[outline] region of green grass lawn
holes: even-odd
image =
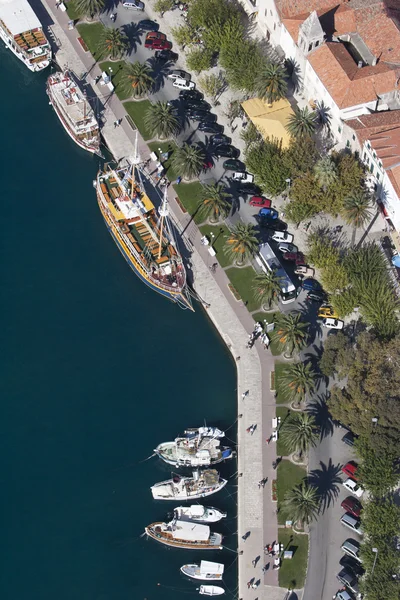
[[[279,577],[279,585],[283,588],[298,589],[303,588],[307,571],[308,551],[308,536],[294,533],[288,529],[279,529],[278,532],[279,543],[283,544],[285,549],[293,552],[293,559],[282,559],[282,563],[278,573]]]
[[[286,390],[285,390],[281,379],[287,363],[280,362],[276,361],[275,364],[275,378],[276,400],[276,404],[286,404],[290,402],[287,396]]]
[[[124,108],[135,124],[141,135],[146,142],[151,137],[146,128],[143,121],[146,112],[151,105],[151,102],[146,99],[141,101],[129,101],[124,103]]]
[[[104,61],[99,65],[102,71],[109,73],[109,68],[112,68],[111,79],[115,89],[115,93],[121,101],[127,100],[131,97],[131,93],[126,93],[121,90],[120,85],[123,75],[122,76],[122,71],[126,61],[121,60],[119,61]]]
[[[95,22],[93,23],[82,23],[77,25],[77,29],[80,35],[83,39],[92,55],[96,59],[94,60],[98,61],[105,57],[97,50],[99,40],[103,30],[104,30],[104,26],[99,22]]]
[[[277,468],[277,489],[278,509],[280,509],[278,513],[278,524],[285,524],[287,517],[284,513],[281,508],[286,492],[291,489],[303,480],[307,473],[305,468],[297,465],[288,460],[283,459],[279,464]]]
[[[281,421],[280,423],[280,427],[290,419],[291,412],[289,408],[281,406],[277,406],[276,411],[276,417],[280,417]],[[276,450],[278,456],[288,456],[290,453],[281,439],[280,435],[278,435],[278,439],[277,443]]]
[[[163,161],[163,165],[166,170],[166,174],[169,180],[172,182],[176,180],[177,176],[171,164],[171,157],[177,146],[174,141],[165,141],[163,142],[157,141],[148,144],[151,151],[156,153],[157,157],[160,157],[160,153],[159,148],[161,151],[161,153],[169,152],[169,157],[167,161]]]
[[[249,312],[252,312],[259,308],[259,302],[255,300],[254,295],[253,286],[254,278],[256,273],[252,266],[241,268],[233,267],[226,270],[226,273],[232,284],[239,294],[241,298],[246,305]]]
[[[70,19],[75,21],[81,18],[82,15],[77,11],[74,0],[69,0],[69,1],[65,3],[67,9],[67,13]]]
[[[173,186],[181,202],[186,209],[193,217],[194,222],[198,225],[203,222],[203,218],[197,211],[201,198],[203,187],[201,183],[197,181],[189,183],[181,183]]]
[[[224,225],[215,225],[215,226],[206,224],[200,227],[200,230],[202,234],[207,236],[212,243],[213,247],[216,252],[216,257],[221,267],[228,267],[231,263],[229,259],[224,252],[224,245],[227,238],[229,234],[229,229]],[[214,243],[212,240],[211,233],[215,234],[214,235]]]
[[[278,312],[257,312],[252,315],[255,321],[267,324],[274,322],[277,314],[281,314]],[[278,356],[281,354],[280,347],[278,343],[272,339],[272,332],[268,334],[271,340],[269,348],[273,356]]]

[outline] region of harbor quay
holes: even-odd
[[[272,433],[272,421],[275,417],[275,400],[270,388],[270,375],[274,368],[274,360],[270,352],[262,347],[258,340],[251,349],[246,348],[249,336],[254,327],[254,321],[243,302],[237,302],[228,287],[229,281],[223,269],[210,270],[213,260],[206,247],[202,244],[200,231],[187,213],[183,213],[170,186],[168,192],[171,216],[191,255],[189,267],[192,271],[194,288],[205,310],[232,354],[237,370],[237,413],[238,467],[237,471],[238,539],[238,598],[244,600],[285,600],[289,592],[278,585],[278,570],[273,569],[273,560],[264,554],[264,547],[278,541],[278,531],[276,505],[272,500],[271,486],[275,475],[273,464],[276,459],[276,445],[265,443]],[[115,159],[119,160],[133,156],[135,139],[138,135],[138,149],[142,162],[149,161],[148,173],[157,168],[147,145],[126,120],[124,107],[115,94],[101,95],[103,90],[94,84],[95,78],[100,75],[100,69],[90,54],[84,52],[78,41],[76,30],[68,30],[68,15],[56,9],[55,4],[42,0],[42,6],[36,1],[32,3],[40,19],[46,9],[48,16],[44,23],[49,25],[55,47],[55,58],[61,69],[70,68],[80,77],[84,76],[104,107],[102,135]],[[124,119],[120,127],[114,127],[115,120]],[[261,480],[266,480],[265,486],[258,485]]]

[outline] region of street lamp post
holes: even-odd
[[[378,548],[374,547],[371,549],[373,550],[371,551],[375,553],[375,557],[371,573],[371,578],[373,575],[374,571],[378,554]]]
[[[291,187],[291,178],[287,178],[286,180],[285,178],[285,182],[287,183],[287,196],[289,196]]]

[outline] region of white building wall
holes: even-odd
[[[281,22],[275,5],[274,0],[257,0],[258,4],[258,23],[265,36],[273,46],[281,45],[280,39],[281,35]],[[243,0],[248,2],[249,0]]]
[[[400,200],[389,178],[385,171],[380,192],[380,197],[384,205],[388,215],[398,233],[400,231]]]

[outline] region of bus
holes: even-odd
[[[264,272],[271,271],[275,272],[280,281],[280,299],[283,304],[287,304],[294,301],[297,296],[297,290],[291,279],[283,267],[269,243],[264,243],[259,246],[259,252],[255,257],[257,264],[261,267]]]

